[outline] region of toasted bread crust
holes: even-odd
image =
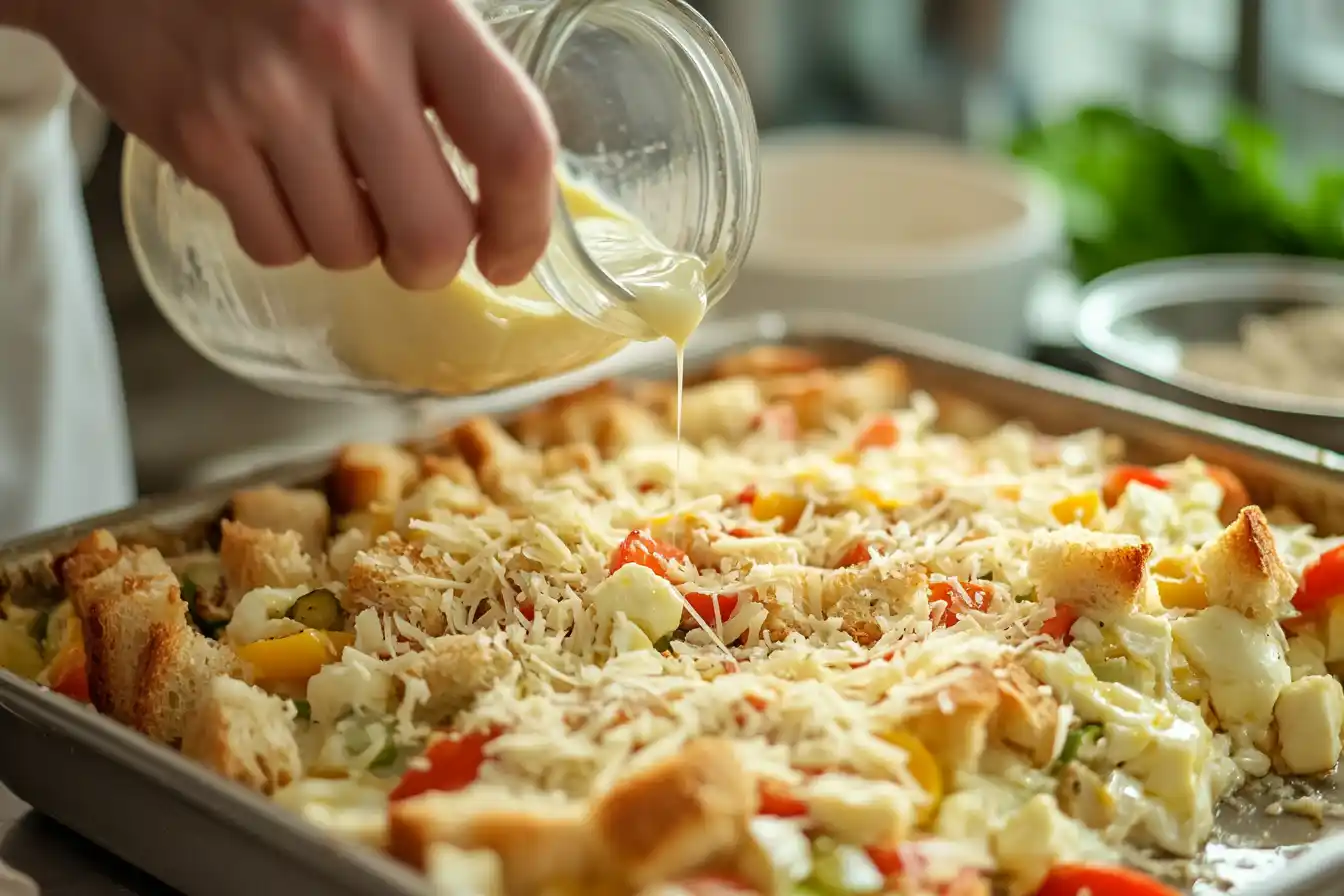
[[[133,726],[152,739],[165,743],[174,743],[181,739],[188,720],[199,704],[210,681],[218,676],[236,675],[239,671],[237,660],[230,649],[207,638],[188,626],[183,620],[175,620],[153,624],[140,662],[133,711]]]
[[[1196,553],[1195,562],[1205,581],[1210,604],[1228,607],[1256,621],[1272,621],[1286,608],[1296,588],[1296,583],[1280,557],[1266,517],[1257,505],[1241,508],[1234,520],[1218,537],[1206,544]]]
[[[410,453],[394,446],[377,444],[352,444],[346,446],[338,453],[329,482],[330,496],[340,513],[366,509],[375,503],[398,501],[414,481],[418,472],[418,463]]]
[[[229,779],[258,792],[269,794],[296,779],[302,771],[302,763],[292,724],[283,702],[248,684],[226,676],[218,676],[205,685],[199,706],[186,726],[182,746],[183,753]]]
[[[460,794],[446,795],[433,794],[392,804],[389,814],[388,850],[393,856],[417,869],[424,869],[432,846],[442,843],[469,850],[489,849],[501,857],[506,889],[510,896],[535,896],[558,880],[577,884],[611,872],[601,865],[599,848],[590,825],[580,812],[539,812],[525,801],[494,797],[482,799]]]
[[[867,567],[831,571],[826,574],[821,591],[822,610],[828,616],[840,617],[844,631],[865,647],[876,643],[885,633],[875,616],[898,616],[908,611],[928,582],[928,571],[916,564],[908,564],[898,569],[890,570]]]
[[[341,598],[344,608],[352,614],[369,607],[400,615],[432,636],[443,635],[446,625],[446,616],[443,609],[444,591],[442,587],[415,581],[414,576],[445,578],[452,573],[443,560],[421,546],[407,543],[398,533],[388,533],[378,539],[372,547],[357,554],[349,570],[347,587]]]
[[[824,364],[822,357],[816,353],[806,349],[788,346],[760,346],[719,360],[711,369],[711,378],[718,379],[743,377],[760,379],[807,373],[823,369]]]
[[[1059,722],[1060,704],[1053,694],[1016,662],[1009,662],[994,670],[998,688],[999,702],[992,720],[992,730],[1001,742],[1024,751],[1036,767],[1044,767],[1054,759],[1054,750]]]
[[[1109,543],[1071,540],[1072,535],[1053,533],[1033,544],[1029,554],[1029,575],[1039,598],[1075,608],[1080,614],[1105,620],[1134,611],[1142,606],[1148,584],[1148,565],[1153,549],[1149,543]]]
[[[256,528],[237,522],[226,520],[221,523],[222,534],[219,555],[230,607],[249,591],[260,587],[295,588],[315,582],[316,574],[311,558],[305,553],[301,535],[295,531],[276,531]]]
[[[325,494],[314,489],[288,489],[273,485],[235,491],[231,499],[232,516],[236,522],[257,530],[267,530],[278,533],[293,532],[298,534],[302,542],[302,550],[311,556],[319,556],[324,552],[327,540],[331,533],[332,521],[331,507]]]
[[[1001,702],[1000,682],[994,671],[979,665],[955,666],[927,681],[924,694],[911,701],[903,725],[928,748],[935,758],[945,779],[953,781],[958,773],[976,771],[987,746],[991,721]]]
[[[717,858],[731,854],[742,841],[757,804],[755,780],[738,762],[731,742],[703,738],[689,743],[675,756],[623,779],[598,801],[593,810],[593,821],[605,852],[636,890],[657,881],[673,879],[700,869]]]

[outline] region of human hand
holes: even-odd
[[[523,280],[546,247],[554,192],[555,137],[550,118],[538,92],[463,0],[45,0],[33,26],[60,50],[76,76],[122,127],[141,138],[182,174],[223,202],[242,248],[261,265],[288,265],[310,255],[324,267],[343,270],[363,267],[380,255],[390,275],[406,288],[438,288],[455,277],[475,236],[477,266],[496,284]],[[479,201],[474,207],[447,164],[423,114],[426,105],[436,112],[450,140],[477,169]]]

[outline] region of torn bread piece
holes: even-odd
[[[226,588],[226,606],[233,607],[248,592],[261,587],[289,589],[315,583],[317,574],[310,556],[304,550],[302,538],[297,531],[279,531],[255,528],[239,522],[225,520],[221,522],[220,563]]]
[[[188,720],[200,703],[211,680],[217,677],[237,675],[240,670],[236,656],[231,649],[203,635],[190,626],[182,616],[152,625],[141,659],[131,724],[152,739],[164,743],[176,743],[182,736]]]
[[[76,544],[69,554],[57,560],[55,567],[57,577],[64,585],[67,591],[71,591],[80,584],[106,570],[121,559],[120,545],[112,534],[104,529],[98,529],[88,535]]]
[[[162,624],[186,626],[187,608],[181,597],[179,581],[157,550],[117,547],[114,560],[105,552],[114,541],[100,540],[87,545],[88,550],[74,554],[66,563],[67,592],[82,626],[91,703],[100,711],[126,724],[134,724],[141,663],[155,626]]]
[[[431,548],[409,543],[396,533],[388,533],[379,538],[371,547],[356,554],[348,572],[347,587],[340,597],[344,609],[353,616],[370,607],[386,613],[399,615],[430,636],[444,635],[448,623],[444,608],[445,595],[451,584],[452,569],[448,558]]]
[[[618,782],[594,805],[592,819],[605,855],[635,891],[660,881],[675,880],[733,856],[748,838],[748,824],[756,811],[758,798],[755,778],[741,764],[730,741],[706,738],[689,742],[679,753],[661,762],[637,771]]]
[[[783,402],[792,406],[801,425],[807,429],[823,427],[833,420],[856,420],[869,415],[890,410],[905,404],[909,394],[909,383],[905,365],[893,358],[876,358],[857,368],[838,371],[817,371],[796,375],[778,377],[760,382],[766,402]]]
[[[1287,607],[1296,589],[1296,583],[1280,557],[1268,522],[1259,506],[1251,505],[1241,509],[1234,520],[1219,536],[1203,545],[1195,554],[1195,562],[1205,582],[1209,603],[1234,610],[1255,621],[1266,622],[1276,619]]]
[[[513,655],[485,633],[442,636],[429,641],[422,652],[414,654],[401,673],[405,678],[421,678],[428,688],[429,700],[418,708],[418,715],[431,724],[439,722],[468,707],[476,697],[494,685],[515,663]]]
[[[812,350],[791,346],[771,345],[755,347],[719,360],[711,369],[711,376],[715,379],[725,379],[737,377],[764,378],[807,373],[823,369],[823,358]]]
[[[229,779],[261,793],[270,794],[302,775],[302,763],[295,735],[291,708],[287,701],[269,694],[254,686],[227,676],[216,676],[204,687],[201,699],[186,726],[182,742],[182,752]]]
[[[464,850],[450,844],[440,843],[432,846],[429,852],[426,870],[433,896],[504,896],[504,870],[498,855],[488,850]]]
[[[521,412],[509,427],[510,434],[528,449],[539,449],[577,442],[594,443],[599,422],[610,410],[612,403],[621,401],[612,381],[604,381],[572,393],[554,397],[539,405]]]
[[[539,449],[573,445],[592,445],[605,457],[611,457],[628,447],[663,440],[667,434],[667,427],[654,411],[629,398],[617,394],[614,385],[609,383],[573,395],[554,399],[544,405],[521,414],[510,429],[523,445]]]
[[[444,456],[433,454],[427,454],[420,457],[420,474],[422,481],[441,476],[456,485],[479,490],[475,475],[472,469],[463,458],[456,456]]]
[[[988,744],[991,719],[1000,706],[1001,693],[999,680],[991,670],[977,665],[954,666],[927,680],[919,693],[910,699],[902,725],[930,750],[946,780],[954,780],[959,773],[976,771]]]
[[[544,476],[552,477],[571,472],[591,472],[600,466],[603,459],[594,446],[586,444],[574,444],[553,447],[546,450],[542,456],[542,471]]]
[[[599,848],[581,805],[524,797],[493,788],[477,787],[454,793],[432,793],[390,805],[388,852],[415,868],[426,868],[432,848],[443,843],[466,851],[487,850],[499,856],[507,896],[536,896],[561,883],[581,884],[606,871],[599,859]]]
[[[536,454],[528,451],[494,419],[478,417],[464,421],[442,437],[450,448],[459,454],[473,472],[483,492],[499,503],[509,503],[528,490],[532,477],[539,473],[540,463]]]
[[[821,602],[824,616],[842,619],[841,629],[866,648],[881,639],[885,632],[876,617],[900,618],[912,613],[927,614],[926,590],[928,575],[924,567],[910,562],[894,569],[872,567],[848,568],[825,572],[821,592]]]
[[[1059,722],[1060,704],[1049,688],[1041,683],[1015,662],[1008,662],[994,670],[999,694],[999,704],[991,723],[992,731],[1002,743],[1023,750],[1037,768],[1047,766],[1054,758]]]
[[[301,539],[303,551],[312,556],[324,554],[332,523],[331,509],[326,495],[317,490],[284,488],[274,485],[266,485],[256,488],[240,490],[233,493],[231,500],[232,517],[236,522],[254,529],[297,533]]]
[[[1122,536],[1104,536],[1093,533],[1082,535],[1067,531],[1049,533],[1033,541],[1028,557],[1028,577],[1037,591],[1037,598],[1072,607],[1082,615],[1105,621],[1135,611],[1142,607],[1149,586],[1148,561],[1152,553],[1152,545]]]
[[[330,493],[340,512],[363,510],[377,503],[394,503],[400,499],[415,481],[419,468],[417,460],[409,453],[392,445],[370,444],[352,444],[346,446],[338,453],[329,483]]]
[[[684,439],[693,444],[699,444],[714,439],[737,440],[749,433],[756,418],[766,406],[759,384],[747,377],[714,381],[685,390],[682,403],[681,432]],[[674,413],[676,408],[669,408],[669,414]]]

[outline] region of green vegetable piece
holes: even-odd
[[[386,770],[395,764],[401,755],[401,751],[393,739],[393,732],[390,726],[383,726],[386,733],[383,747],[367,767],[372,771]],[[356,715],[356,723],[345,730],[344,735],[345,747],[350,754],[359,754],[368,750],[372,742],[364,724],[360,723]]]
[[[389,739],[380,753],[374,759],[370,764],[369,769],[375,771],[388,769],[397,761],[400,755],[400,749]]]
[[[1069,732],[1055,765],[1057,771],[1076,759],[1084,744],[1094,742],[1102,736],[1104,729],[1102,725],[1095,723],[1087,723]]]
[[[296,711],[296,718],[300,720],[311,720],[311,706],[308,700],[296,698],[291,701],[295,707]]]
[[[288,613],[288,617],[309,628],[324,631],[342,631],[345,624],[345,614],[335,594],[329,589],[321,588],[310,591],[297,599]]]
[[[199,586],[191,579],[183,577],[181,581],[181,596],[187,605],[191,621],[201,633],[211,638],[217,638],[219,634],[228,624],[228,620],[210,618],[203,613],[200,604],[202,595]]]
[[[660,653],[670,651],[674,635],[679,634],[674,632],[657,639],[653,644],[653,648]]]
[[[31,631],[31,636],[38,646],[40,651],[46,652],[49,633],[49,625],[52,615],[51,610],[43,610],[32,620]]]

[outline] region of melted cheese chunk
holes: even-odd
[[[1211,607],[1173,623],[1173,634],[1182,652],[1207,679],[1213,709],[1226,728],[1251,743],[1265,743],[1275,707],[1280,691],[1291,681],[1291,672],[1286,659],[1287,647],[1282,631],[1276,624],[1263,625],[1250,620],[1233,610],[1223,607]]]
[[[1198,708],[1179,699],[1161,700],[1146,696],[1124,685],[1098,680],[1079,652],[1072,650],[1061,653],[1040,653],[1029,657],[1029,666],[1063,699],[1068,701],[1082,720],[1104,725],[1104,751],[1107,762],[1114,766],[1123,765],[1155,803],[1155,810],[1145,822],[1149,834],[1160,847],[1181,855],[1192,855],[1212,830],[1214,804],[1238,782],[1235,768],[1229,760],[1227,744],[1219,742],[1200,716]]]

